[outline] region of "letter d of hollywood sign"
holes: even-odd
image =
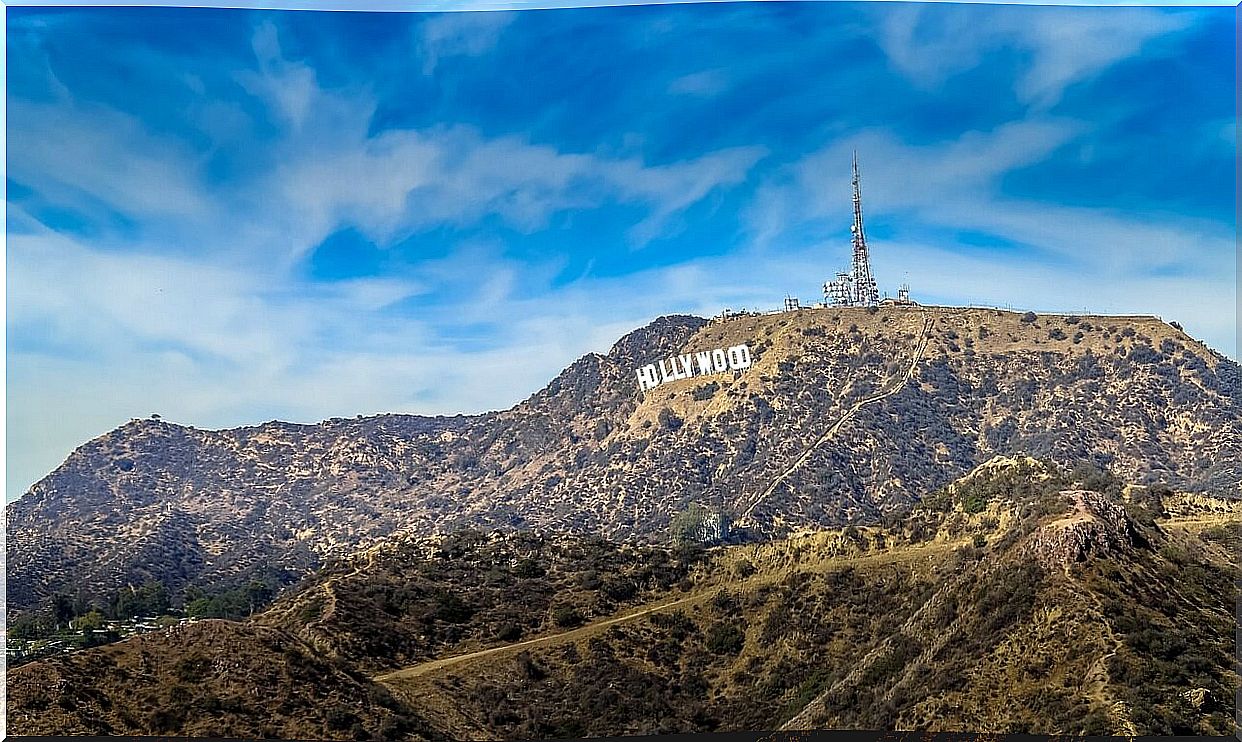
[[[745,370],[752,365],[752,357],[748,346],[744,344],[723,349],[685,354],[662,359],[656,363],[648,364],[636,370],[640,390],[644,391],[668,382],[703,375]]]

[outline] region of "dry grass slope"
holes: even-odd
[[[191,585],[215,591],[261,579],[288,585],[310,569],[401,532],[417,536],[469,527],[557,529],[618,539],[659,539],[674,516],[694,502],[745,518],[752,535],[781,537],[802,528],[875,524],[997,454],[1029,453],[1068,464],[1090,459],[1139,484],[1162,482],[1179,489],[1236,497],[1242,478],[1242,423],[1237,412],[1237,365],[1156,318],[1034,315],[982,309],[896,308],[818,309],[710,323],[694,317],[665,317],[621,339],[608,353],[583,356],[544,388],[510,410],[471,416],[428,418],[392,415],[301,425],[274,422],[235,430],[204,431],[155,420],[134,421],[81,447],[60,467],[9,508],[9,607],[23,611],[46,603],[57,590],[101,599],[122,586],[156,579],[176,595]],[[687,379],[638,393],[634,368],[678,352],[711,349],[745,342],[757,361],[745,372]]]

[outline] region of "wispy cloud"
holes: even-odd
[[[433,16],[418,25],[418,45],[422,58],[422,71],[425,76],[434,73],[441,60],[462,56],[475,57],[485,54],[494,47],[504,29],[511,24],[515,17],[513,13],[499,12],[482,13],[453,13]]]
[[[779,3],[644,9],[640,31],[609,33],[625,9],[540,14],[470,13],[373,18],[323,13],[293,23],[285,15],[218,14],[180,39],[99,8],[46,24],[35,11],[10,11],[10,34],[23,53],[10,55],[8,252],[9,496],[17,495],[83,441],[132,416],[154,413],[206,427],[384,412],[456,413],[506,407],[536,390],[573,359],[662,314],[774,305],[788,291],[813,300],[823,279],[848,259],[850,150],[859,149],[877,272],[889,289],[906,277],[920,298],[1164,314],[1229,354],[1237,351],[1232,335],[1234,223],[1210,174],[1233,162],[1232,91],[1190,90],[1170,67],[1182,117],[1147,125],[1140,112],[1167,110],[1168,86],[1111,95],[1099,80],[1129,60],[1175,54],[1208,68],[1221,56],[1216,46],[1191,44],[1203,16],[1118,8],[1083,21],[1080,10],[1008,9],[1015,19],[971,25],[972,9]],[[1177,173],[1152,147],[1184,141],[1203,178],[1182,189],[1177,204],[1109,193],[1104,179],[1089,204],[1043,170],[1089,178],[1096,164],[1138,159],[1133,192],[1155,195]],[[982,68],[987,88],[965,98],[957,79]],[[325,241],[352,234],[334,255]],[[97,47],[105,21],[109,47]]]
[[[728,87],[728,79],[725,73],[719,69],[709,69],[681,76],[670,82],[668,89],[670,93],[681,95],[709,98],[718,94]]]
[[[133,218],[201,218],[209,208],[203,193],[205,184],[198,178],[194,153],[178,143],[151,135],[136,117],[106,106],[68,100],[46,103],[9,99],[8,104],[9,138],[20,145],[9,148],[9,175],[54,201],[90,212],[100,206],[116,209]]]
[[[1150,9],[1135,8],[1102,10],[1090,8],[1064,9],[988,9],[986,19],[981,19],[979,8],[969,5],[938,7],[918,3],[876,7],[873,12],[880,18],[879,39],[892,64],[917,84],[930,88],[943,84],[951,76],[977,67],[994,52],[1013,52],[1026,57],[1014,82],[1015,93],[1024,103],[1046,109],[1059,101],[1068,86],[1083,81],[1138,52],[1148,41],[1188,27],[1192,17]]]

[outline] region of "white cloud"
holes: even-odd
[[[549,146],[530,144],[518,135],[486,139],[470,127],[454,126],[427,131],[389,131],[372,138],[321,140],[316,148],[295,147],[274,172],[265,192],[276,195],[288,232],[304,250],[315,245],[336,225],[351,224],[382,244],[436,224],[468,225],[486,215],[497,215],[515,228],[529,233],[545,226],[552,215],[568,210],[594,208],[610,202],[647,206],[651,214],[631,232],[638,244],[659,236],[670,218],[716,189],[740,183],[764,152],[759,148],[739,148],[710,153],[694,160],[652,167],[634,159],[610,159],[591,154],[563,153]]]
[[[435,225],[466,225],[486,215],[497,215],[514,228],[528,232],[543,228],[558,211],[594,208],[610,202],[645,206],[649,215],[629,233],[638,245],[662,235],[677,214],[719,188],[739,184],[764,153],[761,148],[743,147],[709,153],[692,160],[650,167],[635,156],[617,158],[594,152],[564,152],[515,134],[486,137],[471,126],[447,124],[421,129],[390,129],[374,134],[369,127],[377,102],[367,88],[326,90],[317,84],[312,70],[283,60],[274,28],[267,23],[256,30],[254,43],[261,70],[244,74],[248,89],[261,97],[289,129],[268,154],[274,165],[260,181],[237,189],[236,201],[262,205],[262,213],[239,236],[265,250],[283,242],[286,259],[296,259],[342,225],[352,225],[381,245]],[[419,26],[425,40],[437,49],[463,46],[469,53],[482,53],[478,36],[498,33],[509,21],[506,13],[435,16]],[[229,218],[236,223],[237,203],[233,203]]]
[[[431,75],[442,60],[456,56],[478,57],[494,49],[502,32],[516,17],[512,12],[464,12],[443,14],[430,17],[418,26],[418,44],[423,60],[422,74]]]
[[[1080,12],[1053,11],[1045,10],[1032,14],[1032,18],[1017,22],[1013,31],[1018,44],[1025,46],[1032,52],[1032,63],[1018,82],[1017,91],[1021,99],[1039,106],[1050,106],[1060,100],[1063,91],[1072,84],[1089,78],[1117,62],[1133,56],[1149,41],[1185,29],[1189,23],[1189,16],[1142,9],[1095,11],[1085,9]]]
[[[990,8],[985,11],[970,4],[948,8],[916,4],[885,4],[878,11],[878,38],[892,65],[917,84],[932,89],[952,76],[977,67],[991,53],[1001,50],[1015,51],[1028,58],[1015,84],[1015,93],[1022,102],[1042,109],[1055,105],[1069,86],[1085,80],[1138,52],[1148,41],[1187,28],[1191,17],[1155,9],[1133,8]]]
[[[21,143],[9,149],[8,175],[49,198],[92,213],[101,203],[131,218],[202,218],[211,208],[199,177],[197,157],[191,150],[173,141],[151,135],[135,117],[107,107],[65,100],[37,103],[10,96],[7,102],[9,142]]]
[[[307,64],[286,60],[282,55],[276,26],[269,20],[257,26],[252,38],[252,47],[259,65],[259,71],[242,71],[237,76],[238,82],[250,93],[265,100],[277,115],[277,119],[296,130],[301,129],[308,116],[318,88],[315,72]]]
[[[715,96],[724,91],[728,86],[728,80],[723,71],[719,69],[713,69],[696,72],[679,77],[670,82],[667,90],[673,94],[707,98]]]

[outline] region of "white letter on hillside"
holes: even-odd
[[[729,363],[732,370],[743,370],[750,367],[752,364],[751,354],[747,345],[741,345],[728,348]]]
[[[666,383],[675,379],[678,378],[674,373],[670,373],[669,369],[666,365],[668,359],[660,359],[659,364],[659,368],[661,376],[661,383]],[[675,368],[672,369],[675,373]]]
[[[656,368],[654,364],[648,364],[648,365],[638,369],[637,373],[639,380],[640,390],[644,391],[656,387],[660,383],[658,379]]]
[[[694,372],[692,362],[693,357],[692,354],[686,354],[678,356],[683,368],[683,374],[682,378],[689,378],[694,375]]]

